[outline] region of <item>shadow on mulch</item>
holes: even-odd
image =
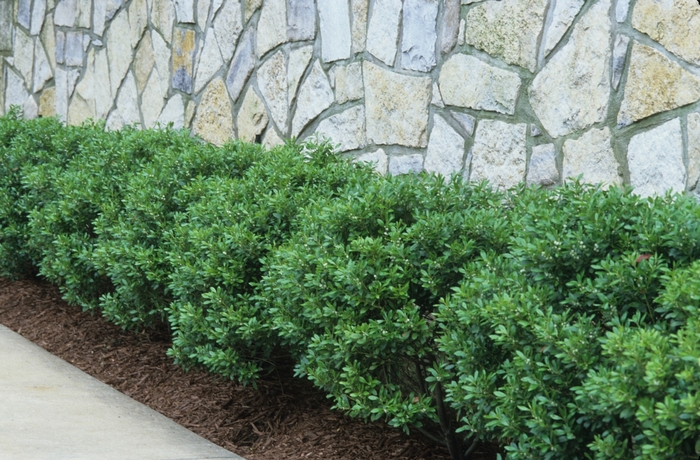
[[[154,330],[138,333],[126,332],[101,317],[67,305],[56,288],[40,280],[12,281],[0,278],[0,323],[119,391],[150,407],[210,441],[250,460],[277,459],[399,460],[450,460],[449,452],[416,433],[409,436],[382,423],[365,423],[330,410],[331,402],[308,381],[292,377],[291,365],[257,382],[258,390],[202,372],[184,372],[165,355],[170,345],[169,337]],[[495,450],[489,446],[483,446],[471,458],[475,460],[495,459]]]

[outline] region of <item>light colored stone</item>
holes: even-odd
[[[698,11],[698,3],[694,0],[638,0],[635,4],[632,16],[632,27],[646,34],[653,40],[659,43],[675,55],[695,65],[700,65],[700,26],[700,15]]]
[[[288,86],[288,98],[290,107],[296,97],[297,89],[303,75],[311,60],[313,53],[313,45],[310,45],[292,50],[289,54],[288,70],[287,74]]]
[[[632,48],[629,69],[624,91],[624,95],[617,121],[619,126],[625,126],[654,114],[686,105],[700,100],[700,77],[694,75],[652,48],[635,42]]]
[[[91,29],[92,9],[92,0],[78,0],[77,7],[77,15],[75,25],[76,27],[86,29]]]
[[[628,46],[630,38],[627,36],[621,34],[616,37],[613,48],[612,67],[612,85],[613,89],[617,90],[622,74],[626,60]]]
[[[243,29],[241,8],[240,1],[236,0],[228,0],[218,12],[213,22],[213,25],[222,58],[227,65],[230,61],[236,48],[236,45]]]
[[[366,46],[367,26],[369,0],[350,0],[350,4],[352,13],[351,18],[352,23],[351,27],[352,33],[352,53],[358,53],[364,51]]]
[[[556,152],[554,144],[541,145],[533,146],[526,181],[528,185],[534,185],[547,186],[556,184],[559,180],[559,174],[556,165]]]
[[[5,89],[4,80],[4,61],[0,59],[0,88]],[[0,116],[5,115],[5,114],[4,91],[0,91]]]
[[[106,9],[107,5],[106,2],[100,1],[95,2],[93,10],[93,31],[96,35],[101,37],[104,33],[106,22]]]
[[[412,77],[385,70],[365,60],[363,64],[363,80],[365,89],[366,121],[368,142],[381,145],[396,144],[413,147],[426,147],[429,113],[428,108],[431,96],[431,80],[427,77]]]
[[[26,29],[30,29],[31,13],[31,0],[17,0],[17,23]]]
[[[167,92],[164,92],[160,84],[160,76],[158,70],[154,69],[145,87],[141,96],[141,111],[143,119],[144,128],[149,129],[155,126],[163,108],[167,97]]]
[[[106,46],[109,59],[110,73],[110,79],[109,81],[112,94],[116,94],[122,83],[125,77],[133,59],[133,48],[129,38],[131,32],[128,17],[128,10],[122,9],[113,19],[106,33]]]
[[[584,4],[584,0],[556,0],[554,4],[554,8],[552,12],[552,21],[546,31],[545,48],[544,52],[547,56],[559,42],[565,33],[566,33]]]
[[[13,35],[13,2],[0,2],[0,51],[12,51]]]
[[[298,41],[311,40],[315,38],[316,28],[316,6],[314,0],[287,0],[287,34],[290,41]]]
[[[389,66],[393,66],[396,57],[398,46],[399,26],[401,17],[402,5],[402,0],[375,0],[373,4],[367,32],[366,45],[367,50],[374,56]]]
[[[680,120],[676,118],[650,130],[633,136],[629,143],[627,156],[630,175],[630,181],[635,193],[643,197],[662,194],[669,191],[682,193],[685,189],[686,170],[683,161],[683,146]]]
[[[46,53],[48,57],[50,65],[52,70],[56,68],[56,38],[52,16],[48,15],[46,18],[46,20],[40,36],[41,40],[44,45]]]
[[[195,102],[191,100],[187,102],[185,110],[185,123],[184,125],[186,128],[191,126],[192,125],[192,121],[194,117],[196,108],[197,106]]]
[[[419,154],[411,154],[402,156],[390,157],[388,167],[389,174],[394,175],[408,174],[410,173],[417,174],[421,172],[423,168],[423,156]]]
[[[105,9],[106,13],[105,20],[110,21],[114,17],[117,12],[124,4],[125,0],[103,0],[106,5]],[[167,2],[170,3],[172,2]]]
[[[433,82],[432,89],[431,101],[431,105],[438,106],[436,107],[444,108],[444,102],[437,82]]]
[[[292,129],[291,133],[292,137],[297,137],[307,125],[326,109],[332,105],[334,101],[333,91],[323,70],[317,59],[312,66],[310,73],[302,84],[299,90],[296,109],[292,123]]]
[[[366,144],[365,129],[365,111],[364,106],[359,105],[332,116],[321,121],[316,129],[315,134],[330,139],[333,145],[338,145],[338,151],[343,152],[364,148]]]
[[[54,74],[56,89],[56,113],[59,118],[64,121],[68,121],[68,107],[70,98],[73,94],[74,89],[80,74],[79,70],[75,69],[65,70],[61,67],[57,67]]]
[[[362,85],[362,66],[361,62],[354,62],[344,66],[337,66],[335,69],[335,85],[336,103],[341,104],[347,102],[361,99],[364,95],[364,89]]]
[[[152,48],[155,60],[155,68],[157,69],[160,80],[161,90],[167,92],[170,88],[170,84],[171,80],[170,75],[170,67],[171,53],[165,41],[160,34],[153,30],[152,30],[150,34]]]
[[[68,109],[68,116],[67,123],[74,125],[79,124],[90,118],[96,118],[95,105],[95,73],[94,69],[95,55],[94,50],[91,50],[87,57],[87,64],[83,75],[76,87]]]
[[[55,30],[56,45],[55,58],[57,63],[61,64],[65,64],[65,34],[59,30]]]
[[[465,38],[466,20],[461,18],[459,26],[458,39],[458,44],[461,46],[465,44]]]
[[[34,0],[32,11],[30,35],[39,35],[40,32],[44,23],[46,10],[46,0]]]
[[[440,48],[441,53],[444,54],[448,53],[457,45],[460,20],[460,0],[445,0],[439,28]]]
[[[628,13],[629,9],[630,0],[617,0],[616,7],[616,22],[620,23],[624,22],[627,18]]]
[[[262,101],[255,91],[252,86],[249,86],[240,108],[237,118],[238,134],[238,138],[246,142],[253,142],[257,136],[263,132],[267,126],[269,121],[265,107]]]
[[[197,63],[194,90],[196,95],[211,80],[212,76],[218,72],[224,64],[213,28],[210,27],[205,35],[202,50],[199,54]]]
[[[157,122],[161,124],[161,126],[166,126],[171,122],[173,129],[182,129],[184,126],[184,114],[185,110],[181,94],[175,94],[166,104],[158,118]]]
[[[252,72],[255,66],[256,60],[253,47],[253,41],[254,33],[253,29],[248,29],[243,35],[232,60],[226,80],[227,87],[232,100],[237,101],[245,84]]]
[[[435,52],[437,37],[436,22],[438,11],[438,0],[404,0],[403,13],[403,26],[401,48],[401,68],[423,72],[429,72],[436,64]]]
[[[331,62],[349,58],[351,54],[351,34],[348,4],[348,0],[326,0],[318,3],[318,10],[320,26],[321,44],[321,58],[323,62]]]
[[[137,90],[135,80],[132,72],[128,72],[124,79],[116,101],[116,108],[112,111],[107,119],[106,125],[108,129],[113,130],[121,129],[125,126],[130,125],[137,125],[141,122],[138,109],[137,96]]]
[[[387,155],[382,148],[377,150],[372,152],[364,153],[355,158],[354,162],[360,162],[373,164],[376,171],[381,174],[387,174],[388,164],[389,160]]]
[[[606,188],[612,185],[618,185],[622,183],[618,170],[618,164],[615,158],[611,143],[611,136],[609,128],[591,129],[577,139],[569,139],[563,143],[563,177],[567,179],[581,176],[581,182],[592,184],[601,184]]]
[[[529,90],[530,103],[535,113],[548,133],[555,138],[577,131],[584,130],[594,124],[603,121],[607,113],[610,93],[610,80],[611,52],[610,47],[600,45],[610,43],[611,21],[609,16],[610,0],[601,0],[592,6],[576,24],[568,42],[559,52],[555,54],[535,78]]]
[[[173,25],[175,18],[175,10],[173,2],[169,1],[155,0],[150,0],[151,4],[150,8],[151,14],[151,21],[154,27],[168,44],[172,42],[172,37]]]
[[[207,28],[207,22],[211,5],[211,0],[197,0],[196,11],[196,20],[200,30],[204,32]]]
[[[6,113],[10,111],[11,106],[16,105],[23,107],[30,95],[26,90],[22,78],[14,72],[8,68],[5,74],[6,79],[5,108]]]
[[[468,136],[473,136],[476,120],[473,116],[461,112],[451,111],[452,116],[459,124],[463,128],[465,132]]]
[[[688,155],[688,177],[687,182],[688,188],[694,188],[697,190],[696,184],[700,178],[700,113],[694,112],[687,115],[687,121]]]
[[[544,23],[544,14],[549,0],[504,0],[500,1],[489,1],[481,3],[468,10],[466,17],[465,42],[493,56],[499,57],[509,64],[515,64],[534,72],[537,65],[537,45]]]
[[[520,78],[517,73],[494,67],[473,56],[462,54],[455,54],[444,63],[439,78],[439,85],[443,100],[446,105],[450,105],[497,112],[507,114],[513,114],[521,83]]]
[[[54,12],[54,24],[57,26],[73,27],[76,21],[78,12],[78,7],[77,0],[61,0],[56,6]]]
[[[141,40],[148,25],[148,10],[146,0],[132,0],[128,8],[129,28],[130,34],[131,48],[135,49],[139,42]],[[89,2],[91,0],[85,0]]]
[[[133,69],[139,94],[143,92],[151,72],[155,65],[155,58],[151,41],[150,35],[146,35],[142,41],[136,53],[133,64]]]
[[[280,146],[285,144],[284,140],[279,136],[277,132],[273,127],[269,127],[266,131],[264,137],[263,135],[262,144],[265,148],[270,149],[275,147]]]
[[[56,87],[51,87],[45,89],[41,94],[39,100],[39,107],[38,114],[43,117],[51,117],[56,115],[55,105],[56,99]]]
[[[464,165],[464,146],[465,142],[464,138],[455,131],[445,120],[442,116],[435,114],[433,121],[433,128],[431,132],[424,164],[424,169],[429,172],[433,172],[448,178],[453,174],[463,169]]]
[[[16,27],[15,29],[14,46],[14,66],[20,73],[27,85],[30,85],[33,80],[32,77],[32,70],[34,58],[34,43],[32,38],[24,33],[20,28]]]
[[[196,53],[195,31],[188,29],[176,28],[173,34],[172,69],[172,87],[186,93],[191,93],[193,88],[193,66]]]
[[[35,57],[33,81],[33,92],[36,93],[42,90],[48,81],[53,78],[53,74],[51,66],[43,46],[42,45],[40,40],[36,40],[34,54]]]
[[[195,24],[195,19],[194,0],[173,0],[174,2],[175,9],[177,20],[180,23]]]
[[[271,117],[281,132],[287,133],[288,107],[288,83],[286,69],[286,60],[281,50],[275,53],[269,58],[258,68],[257,75],[257,79],[258,87],[263,97],[270,112]]]
[[[470,180],[476,182],[487,180],[492,186],[504,189],[509,189],[525,179],[526,165],[526,124],[511,124],[496,120],[482,120],[477,127],[474,144],[472,150],[471,173]]]
[[[197,108],[197,112],[193,122],[193,132],[206,141],[218,145],[222,145],[227,141],[234,137],[234,133],[232,119],[232,110],[225,85],[221,78],[215,78],[207,87]]]
[[[539,128],[539,127],[534,124],[531,124],[530,127],[530,136],[533,137],[538,137],[542,134],[540,129]]]
[[[286,0],[265,0],[263,4],[257,28],[256,49],[257,56],[261,58],[269,51],[281,44],[287,42],[286,20]]]
[[[247,23],[255,12],[262,6],[264,0],[244,0],[245,6],[244,10],[245,18],[245,22]]]
[[[23,113],[25,119],[35,119],[38,115],[38,105],[36,101],[31,94],[25,101],[23,105]]]

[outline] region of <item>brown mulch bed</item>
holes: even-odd
[[[381,423],[365,423],[331,410],[331,402],[307,381],[292,377],[291,365],[259,381],[257,390],[202,372],[185,372],[165,355],[170,343],[167,335],[153,330],[139,333],[126,332],[102,318],[66,304],[56,288],[40,280],[12,281],[0,278],[0,323],[91,375],[209,440],[250,460],[275,459],[314,459],[375,460],[386,459],[423,460],[450,460],[448,452],[415,432],[408,436]],[[492,446],[481,446],[471,458],[475,460],[483,460],[496,458]]]

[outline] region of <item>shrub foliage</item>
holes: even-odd
[[[621,459],[696,458],[700,449],[700,208],[693,198],[676,194],[643,200],[626,188],[602,188],[571,182],[552,190],[521,187],[507,191],[428,174],[386,177],[339,157],[327,143],[288,144],[271,150],[235,141],[217,149],[175,129],[106,131],[100,122],[68,127],[51,118],[26,121],[14,110],[0,120],[0,276],[19,277],[37,274],[58,285],[67,302],[98,311],[124,328],[163,327],[173,334],[172,357],[187,368],[196,366],[251,384],[282,355],[295,360],[297,376],[310,379],[349,415],[386,422],[403,430],[416,429],[449,448],[454,459],[467,459],[478,441],[499,443],[508,459]]]

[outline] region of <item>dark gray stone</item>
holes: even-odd
[[[9,1],[0,1],[0,51],[12,51],[13,21],[13,3]]]
[[[256,59],[253,44],[253,32],[255,31],[251,28],[246,31],[239,44],[233,58],[226,80],[226,85],[231,99],[235,102],[240,95],[244,86],[255,66]]]
[[[440,36],[440,49],[442,54],[445,54],[451,51],[457,43],[460,19],[460,10],[461,4],[460,0],[445,0],[441,23]]]
[[[294,41],[301,41],[314,39],[316,26],[315,22],[316,16],[316,8],[314,0],[287,0],[287,32],[289,40]]]
[[[56,32],[55,55],[56,63],[60,64],[64,64],[65,60],[65,33],[57,30]]]
[[[172,80],[172,84],[173,88],[184,92],[190,94],[192,91],[192,77],[188,73],[185,67],[181,67],[175,70]]]

